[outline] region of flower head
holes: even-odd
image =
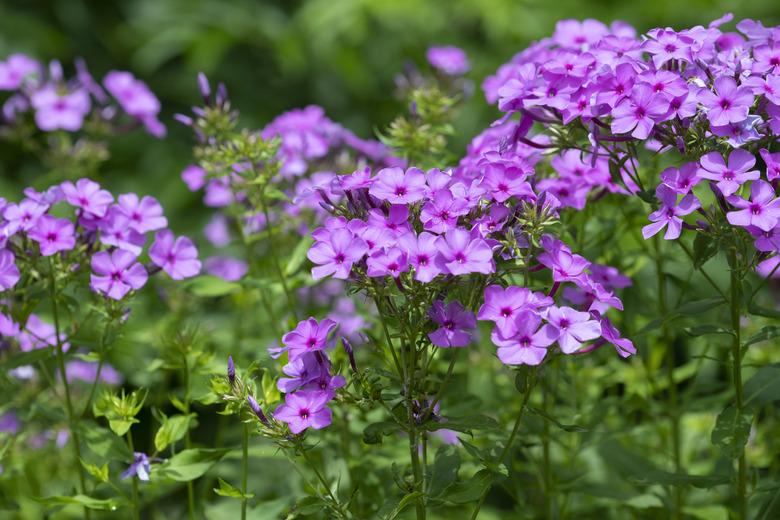
[[[287,347],[290,361],[294,361],[305,353],[324,350],[327,345],[328,337],[331,331],[335,329],[337,325],[333,320],[328,319],[324,319],[320,322],[313,318],[309,318],[300,322],[293,331],[286,333],[282,338],[283,344]]]
[[[173,280],[179,280],[197,275],[201,268],[201,262],[197,259],[198,251],[190,239],[183,236],[176,238],[170,230],[162,230],[155,235],[155,240],[149,250],[149,255],[153,263],[164,270]]]
[[[455,347],[466,347],[472,340],[472,335],[476,327],[476,320],[474,314],[466,309],[457,301],[451,301],[445,305],[443,301],[437,300],[433,304],[428,313],[433,322],[440,326],[428,335],[433,345],[444,348]]]
[[[273,414],[274,419],[287,423],[292,434],[298,434],[308,428],[321,429],[330,425],[332,421],[332,412],[326,405],[330,399],[328,393],[311,390],[285,394],[285,403],[276,408]]]
[[[146,269],[136,261],[136,256],[131,252],[117,248],[114,252],[101,251],[94,254],[91,261],[92,272],[90,284],[93,290],[116,300],[120,300],[132,290],[138,290],[146,283],[148,276]]]
[[[49,215],[42,215],[36,222],[34,227],[28,232],[28,236],[33,240],[39,244],[41,255],[46,256],[50,256],[58,252],[70,250],[75,247],[75,232],[73,223],[69,220],[53,217]]]

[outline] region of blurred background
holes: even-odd
[[[199,99],[195,78],[198,71],[225,82],[245,125],[261,127],[281,111],[314,103],[324,107],[328,116],[367,138],[386,126],[400,109],[393,95],[394,77],[407,61],[423,65],[425,49],[432,44],[453,44],[465,48],[471,60],[475,94],[462,111],[453,145],[459,153],[470,139],[496,117],[497,111],[486,104],[479,90],[480,81],[531,41],[549,35],[560,18],[596,18],[605,22],[623,19],[642,31],[658,26],[671,26],[678,29],[708,22],[732,11],[736,18],[760,18],[766,25],[780,23],[780,7],[777,0],[656,0],[652,2],[629,2],[622,0],[312,0],[306,1],[202,0],[0,0],[0,56],[22,51],[42,60],[60,59],[71,73],[73,60],[82,56],[98,79],[113,68],[129,70],[148,83],[163,103],[163,119],[170,133],[160,142],[139,131],[112,142],[112,159],[102,173],[112,188],[151,192],[160,199],[175,224],[186,228],[197,224],[198,196],[184,190],[178,174],[190,161],[191,133],[171,119],[175,112],[187,112]],[[15,160],[16,151],[1,149],[0,190],[18,190],[26,174],[15,169],[24,159]]]

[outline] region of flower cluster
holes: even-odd
[[[127,71],[111,71],[104,77],[102,85],[93,79],[84,61],[77,60],[75,77],[67,79],[59,62],[53,61],[47,66],[23,54],[13,54],[0,63],[0,90],[12,92],[3,105],[2,113],[4,122],[14,124],[27,112],[32,112],[35,124],[43,132],[61,131],[74,132],[81,130],[88,119],[118,128],[123,124],[118,115],[123,111],[133,122],[143,125],[147,132],[156,137],[164,137],[167,129],[159,120],[160,102],[146,85]]]
[[[157,200],[150,196],[141,197],[131,192],[116,197],[92,180],[85,178],[73,182],[67,181],[40,192],[29,188],[24,191],[25,197],[19,202],[0,201],[0,289],[4,294],[22,283],[34,283],[41,272],[57,277],[56,269],[66,273],[68,277],[89,271],[89,285],[94,292],[112,300],[121,300],[146,284],[149,274],[161,270],[177,281],[198,274],[201,265],[195,247],[187,237],[176,237],[167,227],[168,223]],[[21,350],[27,350],[57,343],[54,329],[32,313],[22,327],[0,312],[0,325],[3,335],[17,337]],[[154,235],[148,250],[149,264],[142,263],[141,257],[150,235]],[[3,301],[3,307],[12,307],[14,299]]]
[[[333,320],[325,319],[319,322],[312,317],[299,323],[296,328],[283,336],[284,351],[288,353],[288,363],[283,368],[284,376],[277,381],[278,389],[285,394],[285,402],[277,407],[273,414],[274,419],[287,423],[292,433],[297,434],[309,428],[322,429],[331,424],[333,412],[326,406],[335,396],[335,391],[347,384],[343,376],[331,374],[331,366],[326,349],[329,344],[329,336],[337,325]]]
[[[675,240],[684,227],[713,235],[726,223],[746,230],[755,240],[755,247],[762,260],[758,271],[768,275],[780,265],[776,236],[780,210],[776,189],[779,155],[770,151],[780,132],[780,66],[777,41],[779,28],[766,28],[751,19],[736,23],[737,33],[720,29],[733,18],[729,14],[709,25],[678,31],[667,28],[654,29],[641,37],[626,23],[616,22],[609,27],[594,20],[559,22],[554,34],[518,54],[483,83],[487,99],[506,113],[501,125],[488,131],[479,144],[504,139],[503,147],[512,151],[501,156],[517,167],[544,150],[552,154],[550,164],[558,175],[550,178],[548,188],[566,205],[581,208],[593,187],[638,194],[647,201],[654,198],[644,187],[639,168],[641,153],[636,144],[653,153],[678,152],[679,161],[651,180],[658,204],[642,234],[647,238],[665,229],[664,239]],[[707,188],[719,203],[708,209],[701,206]],[[696,212],[704,217],[694,223],[686,222],[683,217]],[[518,143],[526,153],[515,156]],[[517,123],[509,118],[520,113]],[[461,166],[474,167],[473,160]]]

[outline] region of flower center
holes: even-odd
[[[726,110],[730,108],[732,104],[730,100],[729,99],[721,98],[719,105],[722,109]]]
[[[459,252],[455,256],[455,261],[462,264],[466,262],[466,258],[464,254]]]
[[[299,410],[299,416],[300,418],[305,420],[308,419],[310,412],[307,408],[303,408]]]
[[[570,323],[568,319],[565,318],[560,320],[559,327],[561,329],[566,329],[569,327]]]
[[[762,212],[762,206],[758,204],[751,204],[749,207],[751,214],[756,215],[760,215]]]
[[[428,257],[424,255],[420,255],[419,257],[418,255],[417,261],[418,265],[423,266],[427,266],[429,262],[429,258]]]
[[[343,253],[338,253],[335,257],[334,259],[335,263],[340,264],[341,264],[345,261],[345,257]]]
[[[453,321],[451,320],[447,320],[443,323],[443,327],[447,329],[448,330],[453,330],[455,327],[455,325]]]
[[[402,186],[397,186],[395,189],[395,195],[401,197],[399,196],[403,196],[407,194],[407,190],[406,187]]]
[[[501,316],[505,318],[507,318],[511,316],[512,314],[512,309],[508,307],[502,307],[500,311]]]

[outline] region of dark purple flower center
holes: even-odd
[[[775,66],[780,66],[780,56],[772,56],[769,61],[770,65]]]
[[[308,408],[303,408],[299,410],[299,416],[300,418],[305,420],[308,419],[310,412]]]
[[[760,215],[762,212],[762,206],[759,204],[754,203],[750,204],[749,209],[750,213],[754,215]]]
[[[732,105],[731,101],[729,99],[725,98],[721,98],[719,102],[719,106],[724,110],[728,110]]]
[[[658,93],[661,92],[662,92],[665,90],[665,86],[662,82],[658,82],[653,85],[653,90]]]
[[[676,51],[677,49],[675,45],[670,43],[669,43],[665,45],[664,50],[669,53],[672,53]]]
[[[456,262],[461,263],[461,264],[466,262],[466,258],[464,254],[460,252],[456,254],[454,258]]]
[[[564,318],[560,320],[559,327],[561,329],[566,329],[569,327],[570,323],[568,319]]]
[[[54,110],[59,111],[63,111],[67,108],[67,104],[65,100],[63,99],[58,99],[58,100],[54,102],[53,106]]]
[[[46,236],[46,240],[50,243],[53,243],[57,241],[57,234],[53,232],[49,232]]]
[[[398,271],[399,269],[399,264],[395,262],[391,262],[388,266],[388,270],[392,272]]]
[[[335,263],[340,264],[342,264],[345,260],[345,255],[342,253],[337,253],[334,259]]]
[[[638,119],[642,119],[646,117],[646,111],[644,107],[640,106],[636,108],[635,113],[635,117]]]
[[[418,265],[423,266],[427,266],[429,263],[429,257],[426,255],[420,255],[417,257],[417,261]]]
[[[448,330],[453,330],[455,327],[455,323],[451,320],[447,320],[443,323],[443,327],[447,329]]]
[[[114,281],[120,281],[122,277],[120,272],[116,271],[112,273],[111,274],[111,279]]]
[[[511,317],[512,313],[512,309],[509,307],[502,307],[500,310],[500,315],[505,318]]]
[[[407,190],[405,186],[398,186],[395,188],[395,192],[394,192],[396,196],[403,196],[407,194]]]
[[[309,349],[313,348],[317,343],[317,342],[316,338],[312,337],[309,337],[306,341],[306,347]]]
[[[527,348],[531,346],[531,340],[528,336],[524,336],[520,338],[518,342],[520,347],[523,348]]]
[[[722,176],[724,180],[728,180],[729,181],[734,180],[735,176],[735,172],[731,170],[727,170],[723,172]]]

